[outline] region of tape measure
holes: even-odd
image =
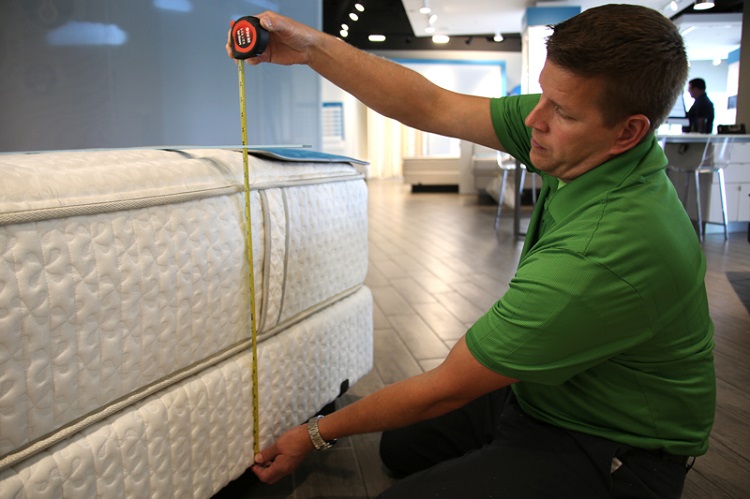
[[[247,125],[245,93],[244,62],[238,62],[238,71],[242,141],[246,230],[246,248],[249,284],[252,363],[251,367],[252,387],[253,421],[253,443],[254,455],[260,451],[259,428],[257,332],[256,315],[252,239],[252,226],[250,204],[250,183],[249,179]],[[259,18],[247,16],[237,20],[232,24],[230,37],[232,51],[234,59],[246,59],[262,53],[268,42],[268,32],[260,26]]]
[[[264,51],[267,46],[269,39],[269,35],[268,31],[261,27],[259,18],[252,16],[245,16],[232,23],[230,40],[232,53],[233,58],[242,60],[259,55]]]

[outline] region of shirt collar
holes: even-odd
[[[566,183],[562,189],[559,188],[554,200],[548,208],[552,217],[557,221],[562,219],[580,206],[597,197],[618,187],[635,182],[642,182],[644,178],[667,167],[667,158],[653,135],[631,149],[590,170],[572,181]],[[550,179],[552,189],[556,184],[556,179]]]

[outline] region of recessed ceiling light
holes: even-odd
[[[346,38],[348,35],[348,31],[343,29],[340,31],[340,35],[342,38]]]
[[[357,14],[355,13],[351,13],[350,12],[349,17],[352,21],[358,21],[359,18]]]
[[[341,26],[342,30],[348,31],[349,29],[348,25],[344,23],[342,23]]]
[[[358,3],[355,4],[355,9],[360,12],[364,12],[365,8],[362,4]]]
[[[374,42],[383,42],[386,40],[386,36],[381,34],[372,34],[368,36],[369,41]]]
[[[445,35],[434,35],[432,38],[433,43],[440,44],[445,44],[449,42],[450,40],[449,36]]]

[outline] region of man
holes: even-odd
[[[704,80],[700,78],[696,78],[689,81],[688,86],[688,91],[694,102],[687,114],[688,114],[690,132],[705,133],[712,133],[713,129],[714,113],[714,107],[706,93],[706,84]]]
[[[668,113],[686,78],[687,64],[683,42],[674,25],[656,11],[637,6],[611,5],[588,10],[556,26],[548,42],[548,59],[539,77],[543,95],[489,99],[450,92],[401,66],[352,48],[342,41],[270,12],[259,16],[271,39],[266,52],[248,63],[306,64],[380,113],[422,130],[467,140],[510,153],[543,177],[543,188],[529,228],[517,273],[499,301],[460,338],[440,367],[386,387],[326,417],[291,429],[255,457],[254,473],[264,482],[273,482],[294,470],[309,452],[345,435],[384,430],[380,455],[391,470],[409,476],[384,493],[384,497],[680,497],[689,457],[705,454],[715,409],[712,327],[704,284],[705,263],[691,224],[665,172],[666,159],[653,134]]]

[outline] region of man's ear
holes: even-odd
[[[626,151],[637,145],[650,130],[650,120],[642,114],[628,116],[623,123],[619,125],[620,131],[610,152],[615,155]]]

